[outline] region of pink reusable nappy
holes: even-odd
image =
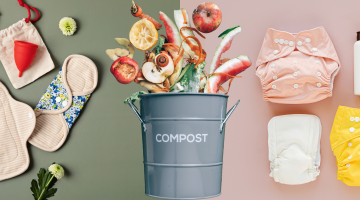
[[[332,96],[332,91],[334,78],[338,72],[340,67],[340,62],[338,56],[330,38],[323,27],[319,27],[314,29],[297,33],[296,34],[270,29],[266,33],[260,53],[256,62],[256,74],[260,79],[263,91],[264,100],[276,103],[293,104],[300,104],[316,102]]]

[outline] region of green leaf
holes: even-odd
[[[37,182],[34,178],[31,183],[31,185],[30,190],[34,193],[32,194],[35,200],[36,200],[38,199],[40,194]]]
[[[173,85],[170,86],[170,89],[172,89],[176,84],[177,83],[179,82],[191,65],[193,67],[197,64],[192,63],[188,63],[182,70],[181,73],[178,78],[174,81]]]
[[[57,189],[55,188],[51,188],[53,189],[49,189],[46,194],[45,196],[44,194],[44,198],[46,198],[53,197],[57,191]]]
[[[206,64],[207,63],[203,62],[199,64],[195,70],[194,66],[195,68],[195,64],[191,65],[191,67],[187,70],[183,76],[180,81],[180,85],[184,87],[184,92],[193,93],[198,93],[200,88],[200,81],[201,75]]]
[[[141,91],[134,93],[129,97],[124,100],[124,104],[128,104],[127,100],[129,99],[133,104],[136,100],[140,100],[140,98],[138,96],[142,94],[148,94],[148,93],[144,91]]]
[[[230,32],[239,27],[241,26],[235,26],[226,30],[217,37],[224,39],[225,36]]]
[[[165,42],[165,38],[163,37],[159,37],[159,44],[156,48],[155,54],[158,55],[162,49],[162,47]]]
[[[31,186],[30,188],[33,193],[32,196],[33,196],[35,200],[47,200],[47,198],[54,196],[57,191],[57,189],[56,188],[52,188],[57,181],[56,177],[53,177],[53,176],[49,170],[46,170],[42,168],[40,168],[38,175],[37,173],[38,179],[38,183],[37,181],[33,179],[31,182]]]

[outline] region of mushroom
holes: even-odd
[[[159,54],[155,57],[156,64],[153,62],[147,62],[143,64],[142,71],[143,75],[147,81],[154,83],[163,83],[167,77],[171,75],[174,71],[174,65],[173,61],[168,54],[163,53]]]

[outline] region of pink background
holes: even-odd
[[[296,33],[305,30],[312,29],[319,26],[323,26],[330,36],[336,49],[342,65],[339,73],[336,77],[332,97],[313,104],[297,105],[276,104],[263,101],[260,82],[255,73],[255,64],[240,75],[244,78],[234,80],[229,95],[230,95],[228,109],[240,98],[240,105],[228,121],[226,131],[222,194],[217,199],[286,199],[360,199],[360,188],[347,186],[336,178],[336,160],[331,150],[329,138],[334,116],[339,105],[360,108],[360,100],[353,92],[353,46],[356,40],[356,32],[360,30],[360,0],[304,0],[300,1],[278,0],[255,0],[247,1],[211,0],[221,8],[223,15],[223,21],[219,28],[211,34],[205,34],[207,40],[201,40],[208,56],[206,60],[207,64],[207,72],[216,48],[222,40],[216,37],[227,28],[237,25],[242,26],[242,33],[236,36],[230,50],[224,54],[223,58],[233,58],[242,54],[248,55],[251,59],[255,63],[266,31],[270,28]],[[319,116],[323,128],[321,142],[321,172],[316,181],[302,185],[294,186],[283,185],[275,182],[269,175],[270,171],[268,158],[267,129],[268,121],[274,116],[286,114],[313,114]],[[181,0],[181,7],[187,9],[191,18],[192,11],[205,0]]]

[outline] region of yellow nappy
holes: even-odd
[[[331,147],[335,156],[336,156],[338,169],[337,176],[338,180],[343,181],[346,185],[353,186],[360,186],[360,109],[351,108],[349,107],[339,106],[336,114],[332,128],[330,137]]]

